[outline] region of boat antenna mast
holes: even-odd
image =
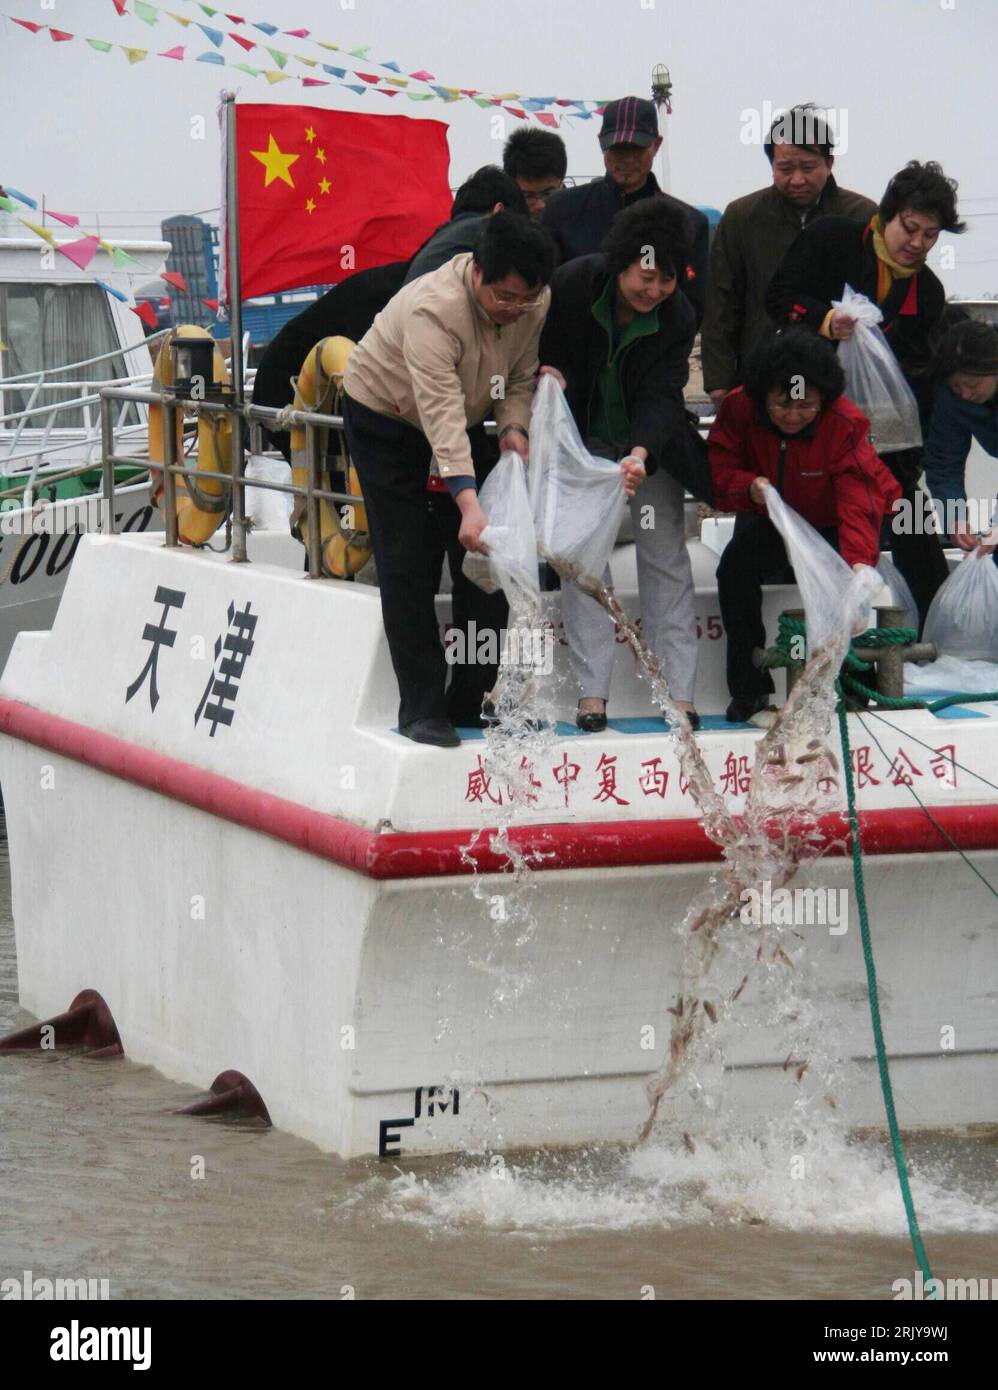
[[[668,66],[658,62],[652,70],[652,98],[661,114],[663,108],[667,118],[672,112],[671,98],[673,87]],[[668,120],[663,120],[660,114],[659,125],[662,142],[657,158],[659,183],[663,190],[669,191],[671,180],[671,170],[669,154],[669,141]]]

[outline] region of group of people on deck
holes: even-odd
[[[290,378],[316,339],[337,332],[358,340],[344,375],[344,429],[366,502],[389,647],[400,690],[399,732],[421,744],[456,746],[458,729],[490,719],[495,667],[456,663],[446,662],[433,603],[445,555],[451,571],[455,624],[499,631],[506,625],[505,599],[471,585],[460,568],[465,551],[484,551],[485,516],[477,492],[502,451],[514,450],[529,464],[531,398],[539,373],[555,375],[589,451],[618,461],[634,521],[642,627],[676,700],[696,728],[697,627],[677,457],[692,446],[683,398],[695,336],[700,331],[705,389],[718,407],[708,444],[716,507],[738,517],[718,570],[719,600],[728,642],[729,722],[743,722],[766,707],[773,685],[753,663],[753,649],[765,645],[761,585],[786,577],[787,554],[766,513],[765,490],[773,486],[854,565],[876,565],[885,543],[915,596],[921,619],[948,571],[940,537],[928,528],[890,527],[899,500],[914,504],[923,468],[932,493],[957,505],[951,538],[967,550],[979,541],[959,512],[970,439],[998,455],[998,330],[970,320],[949,325],[943,286],[925,262],[942,231],[960,232],[955,185],[935,163],[912,162],[891,178],[878,204],[835,183],[833,134],[818,110],[804,105],[776,118],[765,145],[773,182],[727,206],[710,245],[705,214],[660,190],[651,169],[660,141],[655,103],[629,96],[606,106],[599,138],[607,173],[589,184],[565,189],[565,146],[551,131],[519,130],[506,144],[503,170],[487,165],[458,190],[451,219],[407,262],[357,274],[335,288],[276,338],[258,372],[254,401],[286,405]],[[918,403],[926,448],[877,453],[866,417],[846,396],[835,345],[853,334],[855,322],[834,305],[848,285],[879,305],[888,342]],[[579,689],[577,724],[590,733],[605,728],[615,647],[613,625],[600,607],[573,585],[564,585],[561,617]],[[484,420],[496,420],[498,440],[485,435]]]

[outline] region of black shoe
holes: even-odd
[[[605,706],[602,712],[593,711],[584,713],[577,709],[576,724],[579,729],[586,733],[601,733],[607,728],[607,715]]]
[[[725,716],[727,722],[734,723],[747,723],[753,715],[763,710],[770,708],[770,691],[751,697],[737,697],[731,700],[727,708]]]
[[[399,728],[399,734],[418,743],[445,748],[460,746],[461,740],[454,727],[448,720],[441,718],[426,718],[415,720]]]

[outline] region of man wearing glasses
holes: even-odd
[[[492,415],[498,424],[500,447],[528,457],[528,426],[540,335],[547,309],[555,254],[549,237],[540,227],[515,213],[501,212],[486,221],[477,246],[403,288],[389,303],[349,358],[344,378],[344,422],[350,455],[361,481],[378,572],[385,629],[400,692],[399,732],[416,742],[451,748],[461,743],[454,724],[478,723],[482,699],[495,683],[496,667],[474,662],[475,641],[464,642],[472,662],[454,666],[450,688],[445,690],[447,668],[435,612],[437,534],[425,494],[431,456],[454,502],[447,552],[485,551],[480,536],[488,521],[478,501],[478,489],[491,467],[491,456],[477,445],[485,438],[475,427]],[[453,563],[453,626],[501,631],[508,615],[503,594],[487,595],[467,581]]]
[[[503,171],[515,180],[525,198],[530,215],[539,221],[550,197],[563,188],[567,167],[567,154],[563,140],[553,132],[530,128],[520,128],[506,142],[503,151]]]

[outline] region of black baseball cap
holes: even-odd
[[[631,144],[643,147],[651,146],[659,137],[657,109],[653,101],[631,96],[609,102],[604,109],[602,126],[599,137],[600,148],[604,151],[616,144]]]

